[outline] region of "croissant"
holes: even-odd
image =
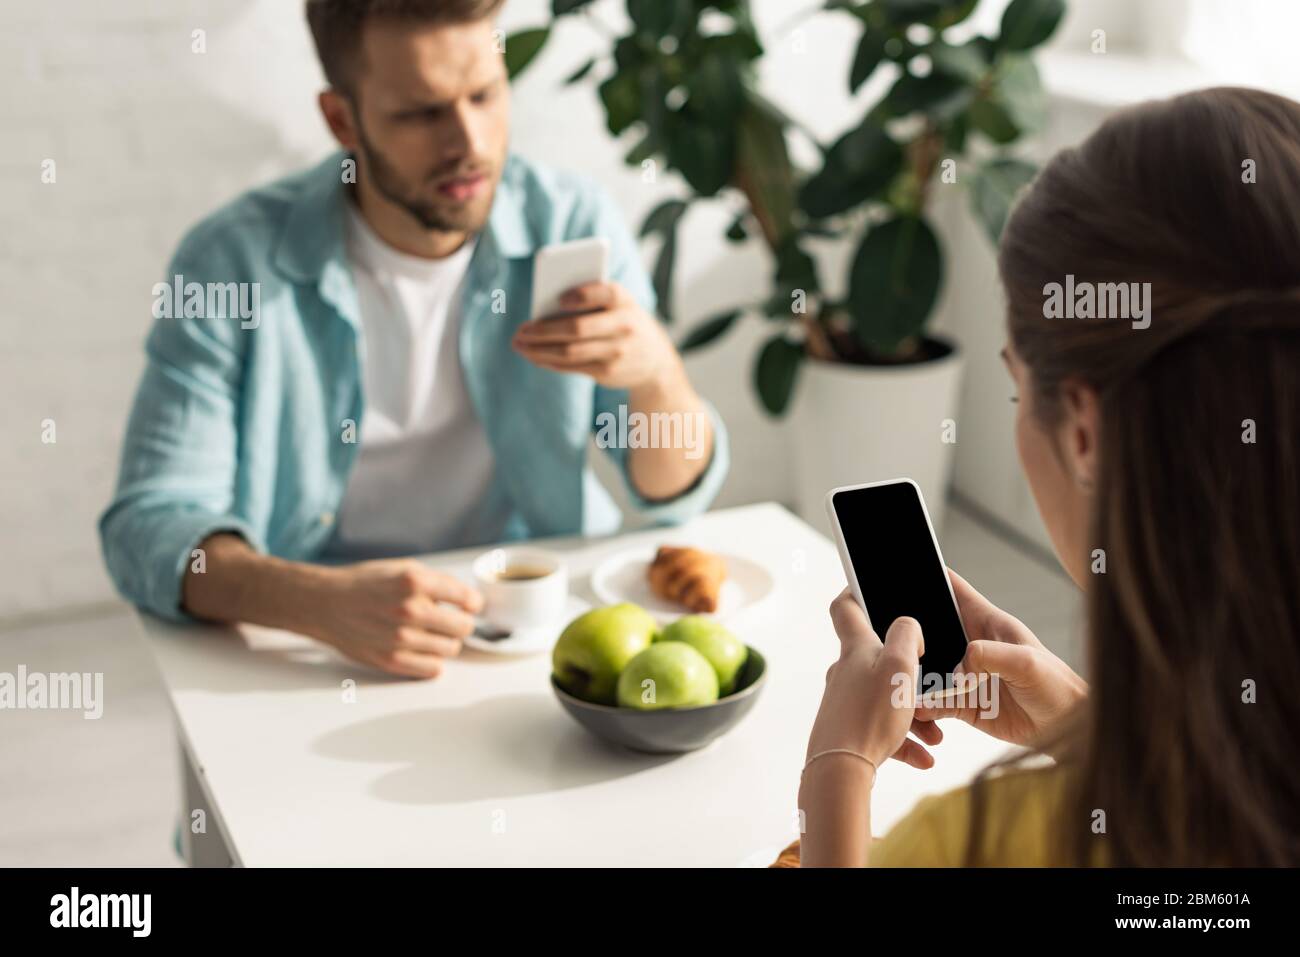
[[[670,601],[678,602],[696,613],[716,611],[722,584],[726,577],[726,562],[720,557],[707,551],[686,547],[661,546],[648,569],[649,584],[655,594]]]

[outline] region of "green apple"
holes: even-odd
[[[664,628],[657,639],[662,642],[671,641],[684,642],[699,651],[712,665],[718,676],[720,696],[726,696],[734,691],[738,677],[748,658],[748,648],[738,638],[715,619],[700,615],[693,615],[680,618]]]
[[[714,668],[704,656],[689,645],[678,641],[658,641],[634,657],[623,670],[618,680],[617,697],[619,706],[643,710],[690,707],[714,703],[718,698],[718,680]]]
[[[615,704],[618,678],[628,662],[650,645],[658,628],[656,621],[644,608],[632,603],[623,603],[590,610],[569,623],[560,636],[552,652],[553,673],[558,685],[576,697],[595,703]]]

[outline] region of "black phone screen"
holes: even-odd
[[[965,654],[966,639],[948,583],[947,574],[928,525],[918,488],[909,482],[896,482],[869,487],[840,491],[833,494],[832,503],[864,605],[872,625],[882,642],[893,620],[904,616],[913,617],[921,624],[926,650],[921,659],[923,688],[932,687],[937,678],[950,687],[952,673]]]

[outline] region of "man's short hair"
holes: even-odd
[[[306,15],[320,61],[327,79],[333,87],[346,94],[352,94],[360,48],[362,28],[367,21],[432,25],[470,23],[494,16],[505,0],[306,0]]]

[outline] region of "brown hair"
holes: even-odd
[[[1039,422],[1046,429],[1059,422],[1063,382],[1084,382],[1100,394],[1099,456],[1088,558],[1104,550],[1105,572],[1091,576],[1086,591],[1090,694],[1075,723],[1052,747],[1070,784],[1059,813],[1062,863],[1085,863],[1102,858],[1112,865],[1300,865],[1300,769],[1295,745],[1300,728],[1300,104],[1261,91],[1217,87],[1117,113],[1082,145],[1056,155],[1011,214],[1000,248],[999,267],[1008,300],[1008,335],[1029,371]],[[1150,328],[1136,329],[1130,320],[1045,318],[1046,284],[1063,283],[1069,273],[1080,283],[1150,283]],[[1098,810],[1105,814],[1105,838],[1092,833]]]
[[[327,78],[333,87],[346,94],[352,94],[363,25],[373,20],[415,24],[456,24],[473,22],[494,16],[505,0],[306,0],[306,15],[320,61]]]

